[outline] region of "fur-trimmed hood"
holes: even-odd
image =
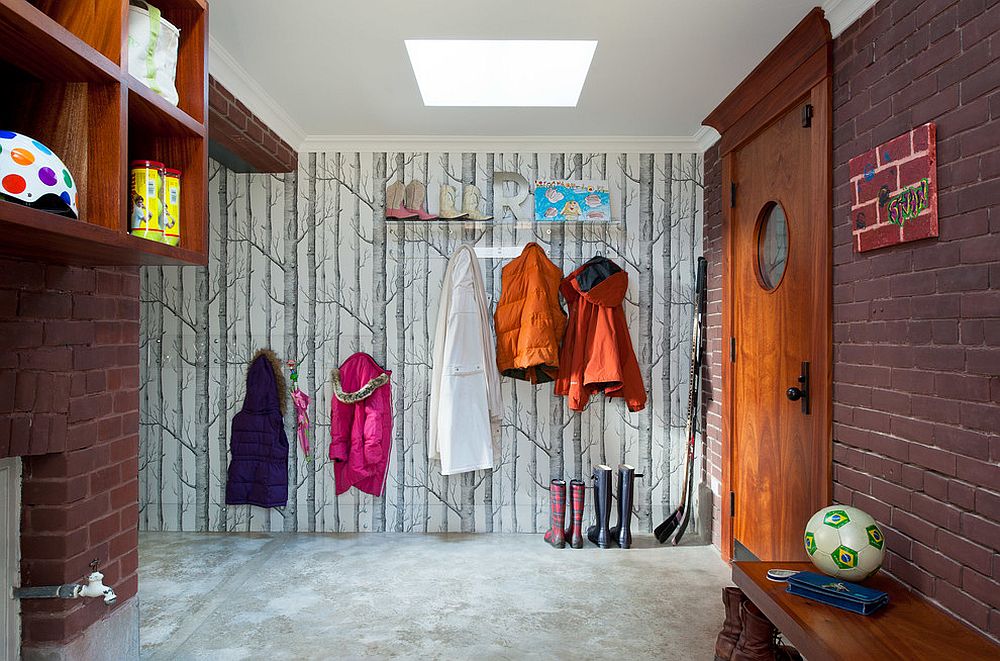
[[[256,412],[260,413],[276,409],[284,416],[286,412],[288,397],[287,382],[284,376],[281,362],[273,351],[267,348],[261,348],[254,355],[247,373],[247,392],[244,402],[243,410],[249,412]]]
[[[338,367],[331,370],[331,381],[333,388],[335,398],[341,402],[348,404],[354,404],[367,398],[373,394],[377,388],[389,382],[389,375],[385,371],[379,374],[370,380],[357,390],[350,392],[346,392],[343,388],[340,377],[340,371]]]

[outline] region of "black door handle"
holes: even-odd
[[[787,398],[791,401],[801,401],[801,412],[807,415],[810,413],[809,402],[809,362],[802,362],[800,375],[798,379],[800,386],[793,386],[788,388],[785,393]]]

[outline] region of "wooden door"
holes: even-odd
[[[801,537],[806,522],[815,511],[825,505],[828,453],[822,402],[831,396],[822,377],[828,351],[823,328],[830,323],[826,292],[817,290],[829,268],[830,230],[825,209],[818,208],[810,187],[813,127],[802,127],[802,112],[812,99],[805,97],[754,138],[733,152],[732,177],[737,186],[732,211],[732,336],[736,349],[733,363],[732,452],[734,463],[731,489],[734,495],[733,534],[736,541],[760,559],[777,560],[805,559]],[[796,388],[804,394],[790,400],[788,388]]]
[[[719,130],[724,198],[723,339],[729,352],[723,363],[722,429],[723,484],[723,554],[727,559],[745,550],[758,559],[773,561],[804,559],[803,528],[813,512],[829,503],[831,492],[832,239],[831,52],[829,26],[819,9],[814,9],[704,122]]]

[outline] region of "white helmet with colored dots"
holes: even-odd
[[[0,130],[0,196],[39,209],[75,218],[79,217],[76,183],[65,164],[44,144],[25,135],[7,130]]]

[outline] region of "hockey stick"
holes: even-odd
[[[707,300],[707,261],[703,258],[699,259],[699,287],[697,293],[697,323],[695,333],[695,365],[692,375],[695,385],[691,388],[692,398],[690,405],[688,425],[688,449],[686,465],[685,481],[682,492],[682,503],[684,514],[671,544],[677,545],[683,536],[691,517],[691,492],[693,487],[694,459],[697,434],[700,418],[700,408],[701,380],[704,351],[704,331]]]
[[[680,504],[662,523],[655,528],[654,533],[660,544],[665,543],[676,530],[677,535],[673,543],[677,544],[682,536],[690,518],[689,495],[689,485],[692,480],[696,431],[697,405],[699,397],[702,358],[703,330],[706,297],[707,261],[702,257],[698,257],[695,294],[695,304],[696,308],[692,324],[692,339],[690,363],[688,408],[685,432],[687,443],[687,455]]]

